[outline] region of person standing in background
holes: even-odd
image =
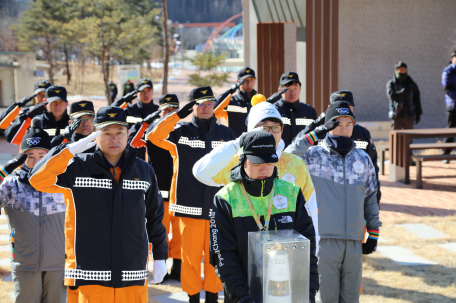
[[[447,114],[447,128],[456,128],[456,51],[451,52],[451,61],[449,65],[443,70],[442,77],[442,86],[445,91],[445,98]],[[454,138],[447,138],[444,142],[449,143],[454,142]],[[452,150],[450,149],[446,149],[443,154],[446,155],[450,154]],[[447,164],[451,161],[447,160],[443,160],[443,163]]]
[[[392,126],[394,130],[407,129],[413,129],[415,124],[419,124],[422,113],[420,97],[420,92],[417,85],[407,73],[407,65],[403,62],[398,62],[395,66],[395,74],[392,79],[389,80],[386,86],[387,92],[390,101],[389,108],[389,117],[392,121]]]

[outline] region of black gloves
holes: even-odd
[[[238,80],[240,81],[234,84],[233,85],[230,89],[229,92],[230,94],[234,94],[236,91],[236,90],[240,88],[240,87],[245,81],[244,79],[240,79],[242,80]]]
[[[124,96],[118,100],[112,103],[112,106],[120,107],[124,102],[131,103],[137,96],[137,92],[136,90],[134,91],[129,93]]]
[[[370,238],[368,238],[366,242],[362,244],[362,248],[363,254],[370,254],[376,251],[377,247],[377,244],[378,240]]]
[[[49,103],[47,102],[44,102],[37,104],[33,109],[29,111],[27,116],[32,119],[33,118],[38,115],[43,113],[46,109],[46,107],[45,106]]]
[[[147,116],[143,121],[144,122],[150,125],[155,120],[159,118],[161,116],[159,116],[161,111],[159,110]]]
[[[415,120],[415,124],[418,124],[420,121],[420,115],[416,115]]]
[[[254,301],[250,296],[246,296],[242,298],[237,302],[240,303],[254,303]]]
[[[273,104],[282,98],[282,94],[283,94],[289,89],[285,87],[268,98],[266,101],[272,104]]]
[[[193,112],[192,106],[193,107],[196,103],[196,101],[192,101],[185,105],[177,111],[177,115],[178,115],[180,119],[184,119],[185,118]]]
[[[62,131],[61,135],[65,138],[69,140],[73,134],[75,132],[82,122],[83,121],[79,118],[76,118]]]
[[[8,163],[4,166],[3,170],[7,172],[8,175],[12,173],[15,169],[22,165],[26,160],[27,159],[27,155],[23,153],[17,154],[14,158],[7,162]],[[1,176],[3,177],[4,174],[3,171],[0,171],[1,174],[0,175]]]
[[[314,131],[316,135],[320,140],[326,137],[326,134],[330,131],[334,129],[339,125],[339,121],[337,120],[332,120],[327,123],[316,128]]]
[[[323,112],[320,116],[311,123],[306,129],[307,129],[306,133],[308,133],[312,131],[319,126],[323,125],[325,121],[325,112]]]
[[[23,107],[29,102],[34,99],[37,95],[38,94],[34,94],[23,98],[17,102],[16,101],[17,106],[21,108]]]

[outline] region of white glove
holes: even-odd
[[[153,281],[152,279],[149,283],[151,284],[155,284],[160,283],[164,280],[163,279],[167,273],[168,272],[165,260],[154,260],[153,273],[152,271],[153,277]]]
[[[67,145],[67,147],[72,154],[75,155],[78,153],[81,153],[90,148],[96,145],[96,144],[97,143],[92,141],[99,136],[100,136],[101,132],[102,131],[96,131],[85,138],[81,139],[76,142]]]

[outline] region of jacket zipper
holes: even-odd
[[[333,151],[336,154],[341,158],[342,158],[343,166],[343,181],[345,197],[344,198],[345,218],[344,223],[345,221],[345,236],[347,236],[347,193],[347,189],[345,185],[345,177],[346,173],[345,160],[354,149],[357,146],[352,147],[352,149],[346,154],[345,159],[339,152],[335,151],[337,150],[331,149],[328,145],[327,148],[329,152]]]
[[[42,192],[39,192],[39,251],[38,270],[41,271],[42,269],[42,228]]]

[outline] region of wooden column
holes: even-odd
[[[338,90],[338,30],[339,8],[339,0],[307,0],[306,7],[306,83],[304,84],[306,88],[306,103],[313,106],[316,110],[318,115],[325,110],[329,104],[329,97],[331,93]]]
[[[277,91],[279,85],[280,77],[285,71],[296,71],[296,22],[265,22],[263,23],[257,23],[257,78],[258,92],[267,98]]]

